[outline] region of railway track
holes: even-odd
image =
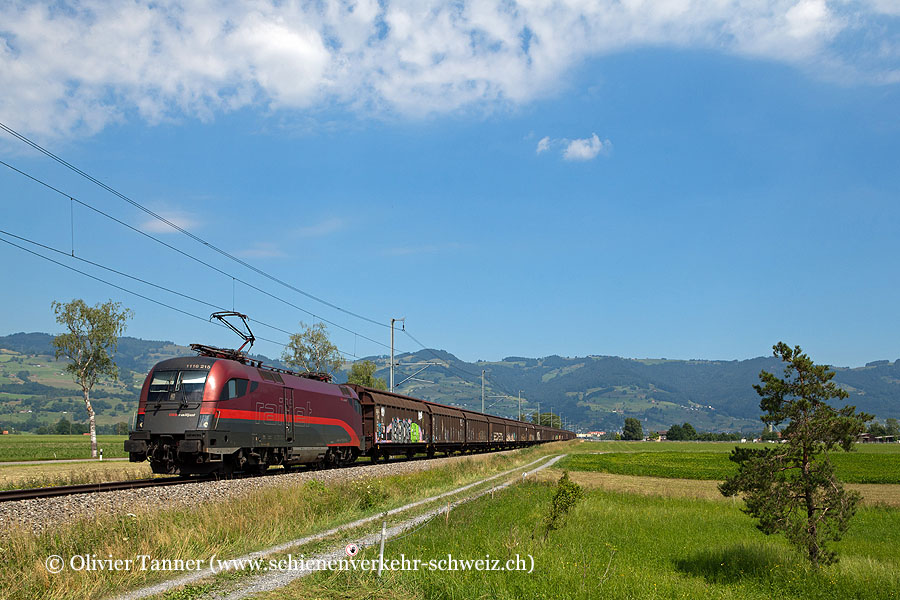
[[[19,489],[0,491],[0,502],[4,502],[47,498],[70,495],[152,487],[160,487],[215,480],[215,477],[195,477],[191,478],[175,477],[158,478],[86,484],[25,489]]]
[[[205,482],[223,479],[221,475],[209,475],[184,477],[178,476],[76,485],[7,490],[0,491],[0,503],[13,501],[48,498],[79,494],[179,485],[189,483]],[[342,469],[392,463],[423,460],[432,460],[438,456],[417,455],[412,458],[394,458],[388,461],[369,462],[365,459],[346,464],[324,467],[328,469]],[[261,477],[276,476],[292,472],[316,471],[323,467],[313,465],[305,465],[286,471],[276,468],[263,473],[240,472],[232,475],[230,479],[241,479],[251,477]],[[455,453],[444,453],[445,457],[453,456]]]
[[[177,476],[123,481],[24,489],[5,490],[0,492],[0,503],[5,502],[47,498],[79,494],[95,493],[122,490],[170,486],[192,483],[214,481],[223,477],[215,475],[182,477]],[[280,469],[272,469],[263,474],[255,473],[236,473],[230,478],[235,479],[241,479],[249,477],[257,477],[276,476],[286,473]],[[327,468],[338,469],[365,466],[373,464],[369,462],[355,462],[345,465],[337,465]],[[312,465],[295,469],[291,472],[299,472],[318,469]],[[412,459],[395,460],[390,462],[404,462],[408,460],[429,460],[423,456]]]

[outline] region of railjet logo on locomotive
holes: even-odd
[[[132,462],[150,461],[153,472],[186,475],[220,474],[227,477],[237,472],[263,472],[275,464],[291,469],[301,465],[336,466],[350,464],[363,454],[375,461],[387,460],[392,456],[407,456],[496,451],[575,437],[572,432],[499,417],[352,384],[335,384],[327,373],[297,373],[265,365],[247,354],[255,339],[244,314],[229,311],[212,314],[244,339],[244,344],[235,350],[192,343],[191,347],[199,356],[168,359],[153,366],[142,386],[135,426],[124,446]],[[243,320],[243,329],[233,325],[228,318]]]

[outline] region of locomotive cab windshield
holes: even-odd
[[[209,372],[208,370],[162,370],[154,373],[148,390],[147,404],[149,408],[195,408],[199,406],[202,400],[203,392]]]

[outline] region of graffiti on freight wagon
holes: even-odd
[[[416,443],[425,442],[424,429],[410,419],[403,419],[395,417],[386,425],[380,421],[376,423],[376,442],[383,443]]]

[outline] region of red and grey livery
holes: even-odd
[[[169,359],[154,366],[143,384],[135,426],[124,446],[132,462],[150,460],[153,472],[185,475],[219,473],[227,476],[236,471],[264,471],[274,464],[288,468],[304,464],[335,466],[352,462],[365,453],[375,461],[397,455],[426,454],[499,450],[576,437],[572,432],[497,417],[360,386],[332,384],[320,375],[295,373],[267,367],[235,351],[195,346],[202,356]]]

